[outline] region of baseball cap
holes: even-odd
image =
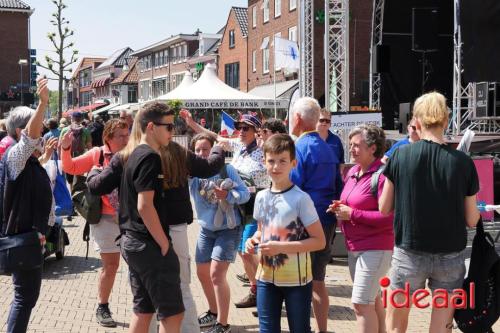
[[[77,111],[75,113],[74,111],[71,115],[72,119],[79,119],[83,118],[83,114],[81,112]]]

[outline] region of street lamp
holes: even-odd
[[[28,64],[28,60],[26,59],[19,59],[18,63],[20,67],[21,77],[21,105],[24,105],[23,90],[23,66],[27,66]]]

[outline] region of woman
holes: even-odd
[[[118,200],[117,191],[108,195],[102,195],[102,215],[98,224],[90,225],[90,233],[94,239],[95,249],[100,255],[102,262],[102,269],[100,273],[98,284],[98,306],[96,312],[97,321],[101,326],[108,327],[116,327],[116,322],[112,319],[109,307],[109,299],[119,264],[120,256],[120,250],[115,241],[120,234],[117,215],[118,209]],[[105,144],[101,147],[96,147],[77,157],[71,158],[72,136],[71,131],[66,132],[61,141],[61,159],[63,171],[72,175],[82,175],[90,171],[92,168],[97,166],[102,167],[108,165],[113,155],[120,151],[127,145],[129,138],[128,126],[125,121],[114,119],[107,122],[103,132],[103,141]]]
[[[46,79],[40,79],[37,92],[41,100],[36,111],[26,107],[17,107],[10,114],[8,120],[8,134],[14,140],[13,145],[6,152],[7,156],[2,160],[4,176],[7,176],[6,181],[2,188],[4,196],[2,200],[3,208],[3,214],[9,218],[0,220],[0,237],[30,232],[34,230],[38,231],[41,245],[40,250],[40,256],[45,240],[45,235],[49,227],[55,223],[54,206],[50,181],[45,171],[38,161],[42,149],[42,140],[41,136],[45,111],[49,97],[49,91]],[[12,272],[12,278],[14,290],[14,297],[10,309],[7,321],[7,333],[26,332],[31,313],[38,299],[40,291],[42,278],[42,267],[32,269],[20,270]]]
[[[388,161],[384,173],[386,179],[379,204],[380,211],[386,214],[394,211],[395,246],[391,265],[390,290],[405,288],[405,283],[409,284],[410,294],[425,287],[427,283],[432,292],[443,288],[451,295],[454,289],[462,288],[465,272],[465,249],[467,242],[467,227],[475,227],[480,217],[476,204],[476,195],[479,190],[478,176],[473,161],[465,153],[455,150],[446,144],[444,134],[448,126],[448,112],[445,97],[437,92],[433,92],[422,95],[415,101],[413,114],[420,141],[402,147],[396,150]],[[433,306],[430,323],[429,332],[451,332],[454,308],[446,299]],[[396,308],[389,301],[387,321],[388,332],[406,332],[410,308]],[[398,304],[402,302],[401,295],[389,293],[389,297],[393,297]]]
[[[262,149],[258,146],[257,139],[258,132],[262,126],[260,120],[255,116],[248,114],[242,115],[240,121],[236,123],[236,128],[239,132],[239,139],[230,139],[224,138],[202,127],[194,121],[188,110],[181,110],[180,115],[186,122],[189,127],[193,129],[196,133],[204,133],[211,136],[219,142],[223,143],[227,148],[234,153],[231,165],[237,170],[239,174],[249,177],[255,186],[249,188],[251,195],[250,199],[245,206],[245,213],[248,217],[246,221],[238,251],[244,265],[246,276],[236,275],[241,280],[247,277],[251,285],[249,294],[234,305],[239,308],[256,307],[256,295],[257,289],[255,277],[258,263],[255,255],[246,253],[245,248],[245,244],[247,239],[253,236],[257,228],[257,222],[251,216],[253,212],[255,196],[258,191],[269,187],[270,181],[264,166]]]
[[[358,332],[385,332],[385,311],[380,296],[379,279],[387,274],[390,264],[394,239],[394,235],[392,223],[393,215],[384,216],[379,212],[377,199],[382,190],[385,179],[379,170],[382,165],[380,160],[383,155],[385,146],[385,135],[382,129],[373,125],[362,125],[353,129],[349,134],[351,159],[356,164],[349,171],[346,177],[344,188],[340,197],[340,201],[335,201],[328,209],[334,212],[339,222],[345,237],[350,274],[353,281],[352,301],[357,320]],[[372,189],[372,183],[378,185]]]
[[[202,285],[210,309],[198,317],[200,328],[212,328],[207,332],[214,333],[223,333],[231,331],[228,321],[230,298],[230,290],[226,277],[230,262],[234,262],[241,236],[241,216],[236,205],[246,203],[250,197],[249,191],[232,165],[226,165],[218,175],[205,180],[193,177],[190,181],[190,190],[196,209],[198,222],[201,226],[196,247],[196,257],[197,275]],[[203,158],[208,158],[210,149],[213,147],[214,141],[213,137],[205,134],[197,134],[193,139],[191,145],[196,155]],[[224,180],[230,178],[234,187],[230,192],[217,186],[212,190],[210,190],[212,184],[216,184],[220,179]],[[216,222],[217,210],[221,208],[220,200],[224,200],[229,204],[221,219]]]
[[[210,177],[218,173],[224,164],[225,159],[222,148],[217,146],[212,149],[208,159],[199,158],[192,152],[185,149],[175,142],[171,141],[167,147],[161,147],[160,152],[164,177],[164,193],[170,204],[164,207],[166,214],[173,246],[180,262],[181,288],[183,300],[186,310],[181,329],[182,333],[194,333],[199,332],[199,328],[196,308],[190,288],[190,259],[187,234],[187,225],[193,222],[193,215],[188,186],[188,175],[203,178]],[[125,149],[114,157],[108,167],[98,174],[91,173],[88,178],[88,187],[93,194],[102,195],[109,193],[120,186],[123,167],[131,153],[139,144],[141,135],[140,128],[136,114],[129,142]]]

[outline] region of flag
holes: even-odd
[[[221,135],[224,136],[231,136],[235,130],[235,120],[228,114],[222,111],[221,124]]]
[[[297,43],[293,41],[276,37],[274,41],[275,61],[275,68],[300,69],[299,52]]]

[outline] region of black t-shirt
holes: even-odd
[[[471,196],[477,193],[479,189],[478,175],[472,160],[464,153],[448,146],[425,140],[420,141],[396,150],[387,164],[384,174],[395,185],[395,209],[394,222],[395,242],[396,246],[406,249],[434,253],[447,253],[461,251],[466,247],[466,225],[464,209],[464,201],[466,196]]]
[[[164,198],[162,185],[163,181],[163,176],[160,155],[149,146],[145,144],[137,146],[130,156],[125,166],[120,188],[120,229],[123,231],[131,231],[146,235],[150,235],[140,216],[137,208],[138,198],[138,194],[142,192],[154,191],[154,205],[159,216],[163,229],[168,237],[168,225],[164,222],[165,220],[163,209],[161,209]]]

